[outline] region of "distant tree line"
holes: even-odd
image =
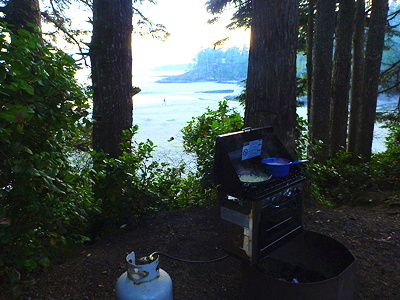
[[[223,81],[243,81],[247,76],[248,57],[249,53],[247,47],[240,48],[236,47],[231,47],[226,50],[209,48],[200,51],[194,60],[194,62],[190,67],[189,71],[180,75],[170,76],[159,81],[163,83],[170,82],[183,82],[216,81],[220,82]]]

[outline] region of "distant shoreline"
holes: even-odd
[[[177,75],[166,75],[161,77],[164,77],[154,82],[157,83],[190,83],[211,82],[227,84],[235,84],[239,85],[244,86],[243,81],[247,78],[239,78],[238,75],[234,76],[217,76],[217,79],[213,73],[213,72],[192,68],[192,64],[181,64],[179,65],[168,65],[156,67],[152,71],[162,72],[163,71],[167,72],[174,71],[181,71],[184,73]]]
[[[242,85],[243,87],[243,80],[238,80],[229,78],[223,79],[216,79],[211,77],[203,76],[199,76],[199,74],[195,72],[191,71],[178,75],[168,75],[154,82],[159,83],[191,83],[210,82],[232,84]]]

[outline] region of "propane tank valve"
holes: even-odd
[[[126,256],[127,266],[127,271],[121,275],[116,284],[116,296],[118,300],[130,300],[135,299],[139,300],[143,299],[166,300],[172,300],[173,296],[172,281],[169,275],[163,270],[159,268],[159,257],[155,256],[143,257],[136,262],[135,252],[132,252]]]

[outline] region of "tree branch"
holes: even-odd
[[[41,14],[47,21],[52,23],[60,30],[66,35],[78,46],[80,53],[84,53],[83,48],[82,50],[81,44],[72,34],[68,32],[68,30],[64,27],[62,23],[54,18],[46,12],[41,12]],[[81,58],[84,59],[86,67],[90,65],[87,63],[85,58]]]

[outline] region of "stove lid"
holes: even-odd
[[[261,162],[262,158],[277,157],[293,160],[290,155],[274,132],[272,127],[264,127],[255,129],[247,128],[242,131],[225,134],[217,137],[215,149],[214,168],[214,183],[218,186],[220,191],[233,196],[240,197],[243,195],[243,191],[250,188],[255,189],[264,187],[275,180],[266,170],[264,166]],[[294,165],[291,168],[291,174],[299,171],[298,166]]]

